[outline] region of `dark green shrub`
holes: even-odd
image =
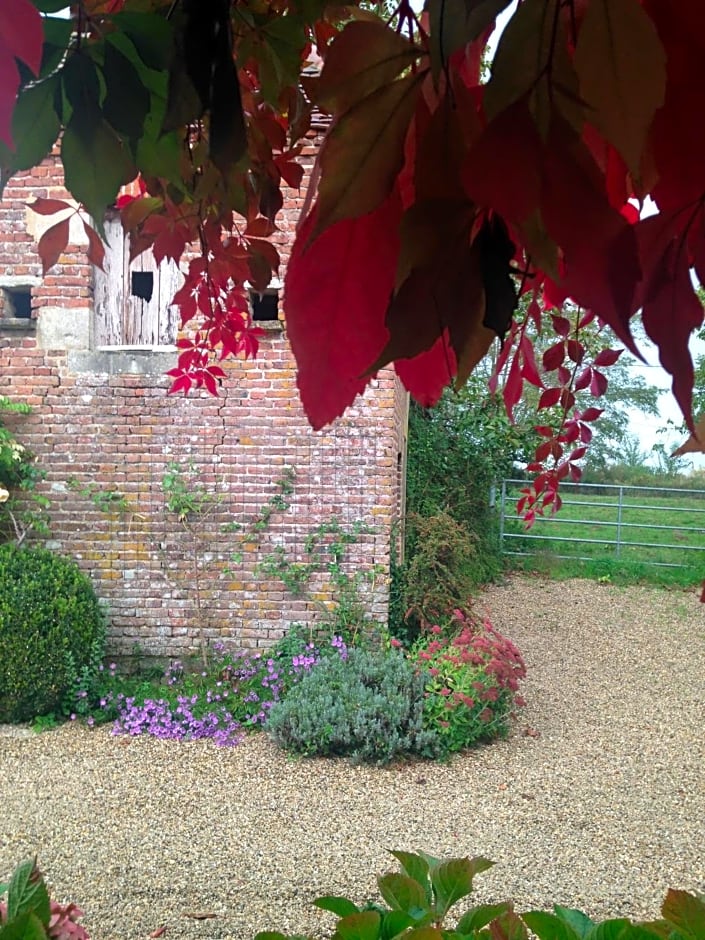
[[[404,570],[404,588],[406,609],[404,615],[407,639],[415,637],[426,624],[437,623],[446,612],[467,606],[477,588],[478,540],[476,535],[445,511],[426,517],[411,513],[406,520],[414,550]],[[395,635],[401,631],[394,628]]]
[[[412,754],[431,758],[439,753],[437,735],[423,727],[424,677],[416,674],[412,665],[397,651],[375,651],[352,649],[343,657],[326,657],[292,689],[284,700],[275,705],[270,714],[267,729],[276,743],[287,750],[306,755],[345,755],[357,762],[387,763],[399,755]]]
[[[60,709],[63,700],[93,670],[97,669],[103,654],[105,631],[104,619],[90,581],[72,561],[40,548],[21,548],[5,544],[0,549],[0,721],[12,722],[23,721]]]

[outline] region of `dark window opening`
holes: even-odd
[[[131,294],[134,296],[147,302],[151,301],[153,295],[154,283],[154,277],[153,272],[133,272],[131,274]]]
[[[278,291],[271,289],[262,294],[254,292],[250,292],[250,297],[253,321],[277,321],[279,317]]]
[[[32,308],[31,301],[31,289],[28,285],[23,287],[7,287],[2,289],[3,315],[8,318],[25,319],[31,319]]]

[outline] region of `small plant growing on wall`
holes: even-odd
[[[341,636],[353,646],[356,642],[360,631],[371,627],[364,596],[366,592],[372,591],[376,581],[384,572],[383,566],[375,564],[352,566],[347,556],[349,551],[359,540],[360,536],[372,533],[372,529],[360,521],[345,525],[334,517],[315,527],[305,538],[302,561],[293,561],[285,546],[278,546],[258,564],[257,571],[261,574],[280,579],[291,596],[304,598],[319,610],[321,628]],[[330,605],[315,596],[313,584],[316,579],[326,581],[331,599]]]
[[[25,416],[31,413],[31,407],[25,403],[12,401],[6,397],[0,395],[0,542],[13,542],[20,546],[32,530],[41,535],[49,534],[45,515],[50,501],[36,491],[37,484],[44,478],[44,473],[37,465],[34,455],[16,439],[15,435],[6,425],[4,419],[9,416]]]

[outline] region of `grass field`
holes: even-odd
[[[515,506],[521,483],[507,483],[503,548],[511,562],[519,567],[549,571],[555,576],[581,575],[625,582],[644,581],[685,586],[701,583],[705,577],[705,491],[652,490],[629,487],[591,487],[565,484],[560,488],[564,507],[554,516],[540,518],[528,532],[516,515]]]

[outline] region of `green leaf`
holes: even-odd
[[[486,926],[495,918],[500,916],[510,909],[509,902],[501,902],[496,904],[492,904],[480,905],[472,909],[462,916],[458,922],[456,928],[457,932],[461,934],[470,934],[481,929]]]
[[[573,63],[579,78],[580,95],[589,108],[589,119],[619,151],[635,178],[640,177],[642,155],[651,123],[657,109],[663,104],[666,85],[666,55],[653,21],[637,0],[594,0],[588,5],[580,30]]]
[[[559,905],[554,905],[554,911],[557,916],[572,929],[577,936],[583,940],[590,932],[595,924],[589,917],[582,912],[576,909],[565,908]]]
[[[46,932],[42,923],[34,912],[28,911],[18,917],[10,922],[5,926],[0,928],[0,940],[46,940],[47,936]]]
[[[381,936],[382,940],[390,940],[415,923],[415,919],[409,914],[401,910],[393,910],[383,914]]]
[[[691,940],[703,940],[705,936],[705,902],[703,898],[682,890],[669,889],[662,907],[662,915],[668,922],[672,924],[685,936]]]
[[[47,76],[54,72],[61,64],[71,41],[73,24],[72,20],[63,18],[43,17],[44,42],[40,72],[41,77]]]
[[[69,56],[61,73],[64,95],[70,105],[72,113],[89,112],[98,109],[99,105],[101,89],[101,82],[98,68],[94,60],[88,55],[81,52],[73,52]]]
[[[667,925],[665,921],[654,922],[639,924],[630,923],[623,933],[622,940],[655,940],[660,937],[668,938],[673,935],[672,929]],[[660,928],[663,927],[663,932]]]
[[[398,850],[394,850],[390,853],[398,860],[406,874],[424,887],[427,903],[431,902],[432,898],[429,879],[429,869],[430,863],[426,857],[422,855]]]
[[[307,41],[303,21],[299,16],[289,14],[287,15],[275,15],[261,28],[261,37],[264,43],[260,50],[270,55],[262,60],[265,65],[265,77],[261,76],[263,97],[271,104],[276,104],[283,88],[298,84],[301,65],[301,52]]]
[[[346,112],[337,123],[327,138],[320,160],[322,174],[319,189],[319,208],[313,238],[335,222],[365,215],[378,207],[390,193],[403,162],[404,142],[410,121],[415,109],[418,94],[425,72],[407,76],[377,90]]]
[[[319,79],[315,86],[314,96],[317,104],[338,114],[342,113],[378,89],[389,84],[418,57],[419,51],[404,37],[380,21],[361,21],[348,24],[335,40],[328,53]]]
[[[84,205],[102,234],[104,213],[108,207],[114,203],[120,186],[134,178],[136,170],[122,143],[110,126],[104,121],[99,110],[87,108],[75,112],[64,133],[61,150],[66,186],[75,198]]]
[[[472,893],[473,879],[475,875],[492,867],[494,863],[487,859],[480,857],[471,859],[467,858],[452,859],[431,869],[431,879],[435,895],[437,912],[440,917],[444,917],[448,910],[460,899]]]
[[[2,144],[0,151],[3,167],[7,167],[10,173],[36,166],[42,161],[58,138],[60,129],[60,123],[54,106],[56,94],[60,87],[59,77],[56,75],[36,84],[25,87],[21,92],[13,115],[12,132],[16,148],[14,154]]]
[[[164,17],[151,13],[121,12],[112,16],[112,21],[116,28],[118,33],[123,33],[128,36],[134,45],[141,59],[148,68],[163,71],[168,68],[172,58],[174,45],[172,28],[170,24]]]
[[[612,919],[596,924],[593,928],[586,936],[591,940],[617,940],[624,935],[630,924],[629,920],[624,917],[619,919]]]
[[[335,914],[340,917],[344,917],[359,912],[359,908],[349,899],[341,896],[323,896],[318,898],[313,902],[315,906]]]
[[[379,911],[364,911],[349,915],[341,919],[336,926],[335,939],[340,940],[378,940],[380,935],[381,917]]]
[[[378,878],[378,884],[381,895],[386,902],[392,909],[400,910],[412,915],[423,910],[428,905],[426,893],[422,884],[407,875],[400,873],[391,873]]]
[[[436,78],[454,52],[478,38],[495,19],[498,14],[510,4],[511,0],[429,0],[428,6],[430,21],[431,55],[433,73]]]
[[[48,892],[34,860],[28,860],[18,866],[13,873],[9,885],[7,903],[7,913],[8,921],[12,921],[21,914],[32,910],[44,923],[48,923],[50,910]]]
[[[552,112],[557,108],[576,129],[580,130],[583,114],[578,94],[578,80],[568,52],[565,31],[554,28],[559,11],[559,0],[524,0],[512,17],[503,32],[493,61],[491,78],[485,89],[483,107],[489,120],[522,97],[529,95],[529,108],[542,135],[546,136]]]
[[[151,97],[135,67],[128,57],[119,50],[109,37],[105,44],[105,56],[103,72],[107,88],[106,95],[103,105],[103,113],[106,120],[117,132],[135,140],[142,136],[145,119],[150,109]]]
[[[570,940],[583,935],[576,933],[572,926],[555,914],[541,911],[532,911],[521,915],[523,921],[534,934],[541,940]]]
[[[51,14],[56,13],[66,8],[67,6],[66,0],[33,0],[34,6],[42,13]]]

